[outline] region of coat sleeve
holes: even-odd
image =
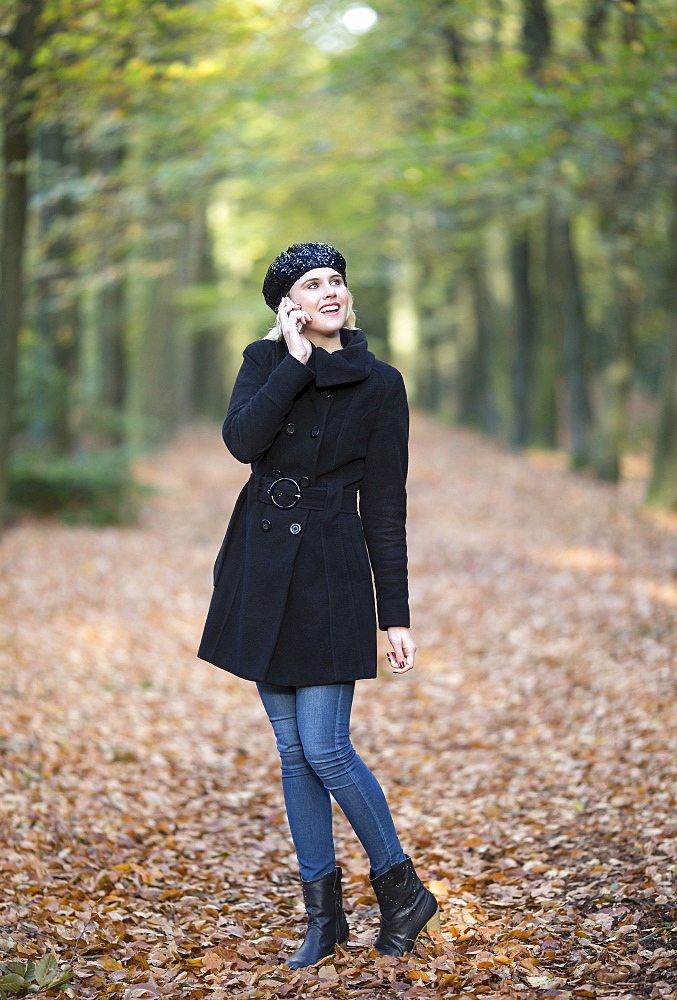
[[[246,347],[243,356],[244,360],[235,382],[222,432],[226,446],[236,459],[244,463],[251,463],[257,460],[269,449],[280,430],[296,396],[314,379],[313,371],[288,353],[271,373],[257,356],[259,352],[256,342]]]
[[[383,630],[393,626],[408,627],[410,623],[408,593],[406,526],[406,481],[408,465],[408,441],[409,419],[406,391],[401,375],[397,371],[396,378],[386,392],[368,441],[363,481],[360,487],[360,513],[374,578],[379,628]]]

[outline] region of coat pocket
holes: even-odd
[[[349,561],[350,568],[356,579],[367,579],[371,582],[372,574],[361,520],[358,515],[349,514],[341,517],[341,532],[344,542],[344,550]]]

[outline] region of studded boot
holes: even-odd
[[[424,928],[440,931],[439,907],[434,896],[423,884],[417,875],[411,859],[407,858],[376,878],[370,878],[381,912],[381,925],[374,947],[381,955],[400,956],[412,950],[418,936]]]
[[[348,939],[349,929],[342,905],[341,868],[337,866],[334,871],[316,880],[310,881],[302,881],[304,903],[308,917],[308,923],[305,938],[299,949],[285,963],[287,967],[295,969],[313,965],[333,952],[336,944],[342,944]]]

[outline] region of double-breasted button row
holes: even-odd
[[[286,434],[289,436],[293,436],[296,432],[296,428],[294,424],[290,422],[291,423],[286,424],[284,429]],[[316,425],[311,428],[310,434],[311,438],[316,438],[320,432],[320,427]],[[279,478],[281,474],[278,470],[273,470],[272,475]]]
[[[299,523],[295,522],[290,525],[289,530],[294,536],[301,532],[302,527]],[[270,531],[272,526],[270,520],[264,518],[261,522],[261,527],[263,531]]]

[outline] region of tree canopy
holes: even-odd
[[[653,438],[656,452],[652,498],[677,505],[676,445],[672,435],[677,337],[674,252],[677,22],[673,3],[599,0],[390,0],[382,4],[249,0],[193,0],[189,2],[9,0],[0,5],[0,75],[4,79],[5,200],[14,206],[4,228],[3,273],[9,283],[2,316],[5,462],[11,424],[18,447],[38,445],[69,451],[94,444],[155,439],[196,413],[222,412],[240,348],[267,328],[268,314],[257,289],[270,257],[296,239],[336,241],[347,255],[360,318],[376,348],[403,368],[414,400],[447,418],[471,422],[519,447],[535,444],[567,447],[572,463],[617,480],[626,451]],[[23,202],[28,227],[15,215]]]

